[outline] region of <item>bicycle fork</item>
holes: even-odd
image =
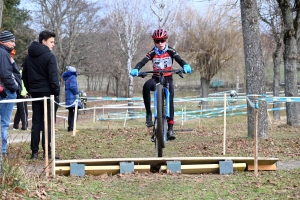
[[[163,90],[165,96],[164,101],[165,109],[164,109],[166,118],[170,117],[170,93],[168,89],[164,87],[163,88],[164,92]],[[155,89],[154,94],[154,116],[156,120],[157,117],[157,92]]]

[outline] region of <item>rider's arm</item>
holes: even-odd
[[[168,52],[171,56],[173,58],[174,58],[177,63],[182,67],[187,64],[182,58],[181,60],[181,58],[177,52],[171,47],[169,47]]]
[[[138,63],[137,62],[136,66],[133,68],[136,69],[140,70],[149,60],[149,59],[147,56],[145,57]]]
[[[138,63],[136,65],[134,68],[134,69],[138,69],[139,70],[150,60],[152,60],[155,53],[153,49],[151,51],[147,53],[145,57]]]

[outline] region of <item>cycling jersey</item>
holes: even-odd
[[[168,48],[166,52],[160,55],[157,55],[154,50],[154,48],[146,54],[146,56],[138,63],[137,64],[134,69],[138,69],[139,70],[150,60],[152,60],[153,68],[154,72],[156,70],[162,69],[167,70],[172,70],[173,60],[173,59],[182,67],[187,63],[183,60],[181,58],[177,52],[171,47],[166,47]],[[171,76],[172,74],[172,72],[168,72],[163,74],[165,75],[163,76]]]

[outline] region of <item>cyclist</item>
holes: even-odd
[[[153,49],[147,53],[145,57],[138,63],[136,65],[134,69],[130,73],[133,77],[139,75],[138,71],[150,60],[152,60],[153,67],[153,71],[162,69],[167,70],[172,70],[173,60],[175,60],[183,69],[183,73],[191,73],[191,67],[183,60],[181,58],[174,48],[168,46],[168,34],[166,30],[160,28],[155,30],[152,34],[152,38],[155,45]],[[151,107],[151,100],[150,91],[154,91],[156,84],[159,80],[157,75],[153,74],[152,78],[145,82],[143,86],[143,98],[146,111],[146,123],[147,127],[153,126]],[[168,72],[164,74],[166,82],[169,86],[170,96],[170,116],[167,120],[168,124],[168,128],[167,133],[168,140],[172,140],[177,139],[173,130],[174,118],[174,104],[173,100],[174,96],[174,88],[173,83],[172,72]]]
[[[231,99],[229,100],[228,101],[229,105],[231,105],[237,102],[236,101],[237,94],[236,89],[235,91],[234,89],[230,91],[230,95]]]
[[[230,93],[230,97],[232,98],[237,97],[237,93],[236,90],[231,90]]]
[[[87,108],[87,104],[86,106],[87,102],[87,95],[82,89],[79,94],[81,103],[83,107],[83,109],[85,109]],[[84,111],[85,114],[85,110]]]

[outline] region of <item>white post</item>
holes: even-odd
[[[49,175],[49,170],[48,155],[49,155],[48,150],[49,152],[48,147],[48,121],[47,104],[47,97],[44,97],[44,125],[45,141],[45,153],[44,151],[45,159],[46,177],[50,176]]]
[[[73,132],[73,136],[75,136],[76,130],[77,115],[78,105],[78,100],[76,100],[75,105],[75,112],[74,117]]]
[[[55,108],[54,103],[55,103],[54,99],[54,95],[52,95],[50,96],[51,118],[51,148],[52,154],[51,152],[52,158],[51,156],[52,166],[52,175],[55,176]],[[47,157],[46,154],[45,157]]]
[[[125,120],[124,118],[124,123],[123,127],[125,127],[127,116],[128,112],[128,108],[126,111]]]
[[[93,123],[95,123],[96,119],[95,121],[96,115],[96,109],[94,104],[94,110],[93,119]]]
[[[254,174],[256,178],[258,175],[258,142],[257,138],[258,124],[258,109],[256,108],[254,108]]]
[[[186,104],[184,108],[185,110],[185,123],[187,121],[187,117],[186,108]]]
[[[183,107],[182,109],[182,125],[183,127],[184,116],[183,111]]]

